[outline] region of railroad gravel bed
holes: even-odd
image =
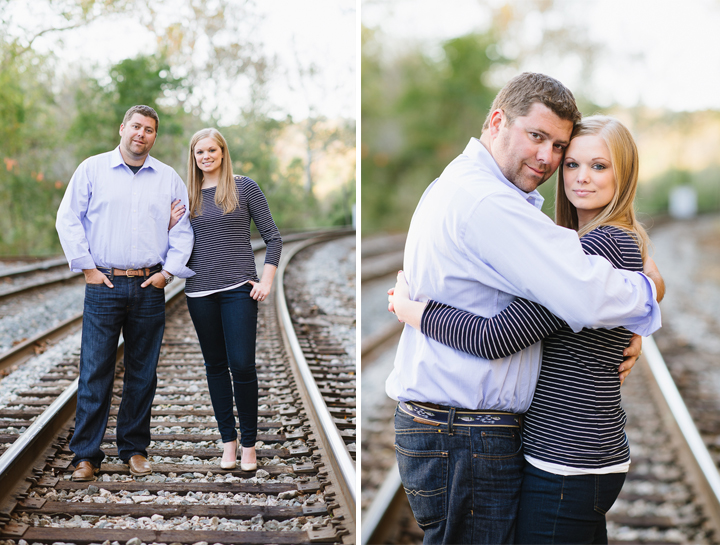
[[[64,360],[70,355],[75,354],[79,356],[81,332],[78,331],[51,346],[43,353],[26,361],[5,377],[0,378],[0,408],[5,407],[10,402],[15,400],[18,392],[29,390],[37,385],[37,378],[47,373]]]
[[[650,233],[656,251],[654,258],[666,282],[667,293],[661,305],[663,317],[663,327],[654,337],[684,398],[690,401],[702,401],[702,420],[711,417],[714,424],[706,427],[713,433],[720,435],[720,423],[716,420],[720,415],[720,367],[716,364],[720,353],[720,216],[714,215],[701,217],[691,222],[680,222],[664,225]]]
[[[356,244],[354,235],[307,247],[293,258],[292,265],[285,271],[287,298],[295,303],[298,313],[306,314],[308,312],[299,308],[305,304],[318,322],[327,327],[330,334],[345,347],[348,361],[354,362],[356,351],[356,263],[355,252]]]
[[[678,543],[710,544],[715,542],[705,523],[705,517],[699,504],[695,502],[694,494],[669,434],[665,430],[659,416],[659,411],[647,389],[647,385],[651,380],[649,367],[641,360],[621,388],[622,404],[627,416],[626,431],[630,446],[631,466],[619,498],[607,514],[609,542]]]
[[[106,458],[95,483],[75,483],[70,480],[72,454],[62,436],[53,444],[56,455],[30,488],[26,504],[13,511],[12,522],[18,527],[27,526],[27,536],[45,536],[26,541],[71,543],[79,531],[91,532],[93,542],[138,544],[155,542],[147,536],[168,536],[161,542],[206,543],[242,542],[294,542],[324,541],[343,542],[343,520],[332,514],[336,509],[333,486],[321,470],[325,461],[317,452],[312,426],[300,401],[278,329],[274,295],[259,305],[257,363],[259,384],[258,463],[257,471],[223,470],[219,467],[222,445],[208,395],[202,356],[184,302],[176,303],[168,310],[151,425],[152,437],[147,456],[154,466],[152,475],[133,478],[118,456],[115,441],[117,405],[113,405],[103,445]],[[5,379],[16,384],[5,405],[0,405],[0,415],[6,427],[0,433],[12,436],[24,430],[20,425],[35,417],[77,374],[78,336],[66,345],[54,368],[50,361],[45,368],[37,361],[50,358],[53,347]],[[113,400],[122,396],[122,365],[117,368]],[[349,324],[354,328],[354,318],[334,308],[340,325]],[[0,540],[0,545],[18,544],[18,540]],[[323,302],[323,309],[331,309],[330,303]],[[19,380],[23,370],[27,380]]]
[[[34,290],[0,302],[0,352],[4,352],[22,340],[30,338],[70,317],[82,312],[84,297],[84,282],[81,277],[69,284],[59,285],[44,289]]]
[[[318,483],[317,472],[295,475],[294,467],[314,467],[314,461],[303,438],[287,438],[301,422],[285,421],[280,413],[298,414],[294,403],[290,403],[287,375],[275,375],[280,347],[267,323],[267,311],[274,312],[271,300],[261,306],[260,331],[264,332],[258,340],[258,364],[260,383],[258,470],[254,472],[224,471],[218,467],[222,448],[209,401],[201,354],[192,333],[173,334],[181,327],[188,331],[189,318],[182,302],[169,314],[167,331],[161,355],[157,395],[153,410],[153,440],[148,448],[149,459],[154,465],[154,473],[148,476],[132,478],[118,456],[114,441],[116,408],[112,410],[103,448],[107,456],[97,481],[90,483],[71,483],[70,476],[72,468],[59,472],[60,482],[72,488],[39,484],[30,490],[29,500],[59,506],[62,514],[44,514],[22,511],[13,518],[13,522],[39,529],[66,531],[70,529],[188,532],[200,531],[223,532],[304,532],[332,527],[334,522],[329,514],[274,518],[260,514],[238,518],[218,516],[180,516],[116,514],[102,512],[105,507],[115,504],[121,506],[150,507],[149,511],[172,507],[191,509],[218,506],[257,509],[325,509],[325,498],[321,489],[311,493],[301,493],[297,488],[300,483]],[[14,400],[27,404],[46,398],[45,394],[57,389],[61,380],[31,385]],[[73,456],[62,444],[55,459],[56,467],[63,467]],[[158,436],[167,432],[184,436],[193,435],[192,439],[167,440]],[[122,366],[118,367],[114,394],[121,394]],[[248,492],[236,487],[267,489],[275,492]],[[214,492],[207,487],[236,488],[236,491]],[[308,455],[292,456],[292,450],[300,448]],[[273,442],[275,435],[266,431],[283,431],[284,435]],[[81,514],[71,508],[71,504],[82,504]],[[12,407],[21,410],[28,405],[19,404]],[[116,467],[125,468],[122,472],[113,471]],[[186,393],[164,394],[178,390]],[[215,436],[207,440],[201,438],[207,435]],[[56,375],[63,373],[57,369],[52,371]],[[161,414],[175,411],[181,414]]]
[[[0,296],[21,288],[63,279],[82,276],[81,274],[73,273],[63,258],[63,265],[51,265],[46,262],[45,264],[47,268],[41,268],[36,270],[3,276],[9,274],[11,271],[19,273],[18,269],[24,269],[26,266],[10,267],[0,268]],[[28,267],[40,266],[39,262],[38,264],[30,264]]]

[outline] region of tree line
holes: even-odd
[[[184,179],[186,175],[189,136],[206,126],[218,127],[227,139],[235,172],[254,178],[265,192],[280,230],[349,224],[355,195],[354,162],[339,173],[335,191],[318,198],[310,177],[324,170],[323,161],[334,155],[346,156],[355,146],[355,121],[351,119],[329,119],[318,113],[298,121],[280,111],[267,98],[267,83],[275,68],[260,46],[247,37],[246,26],[253,24],[251,6],[239,0],[218,0],[210,8],[197,0],[136,2],[132,0],[70,0],[37,2],[60,17],[17,33],[16,0],[0,0],[0,158],[0,197],[5,204],[5,213],[0,215],[0,255],[48,255],[61,251],[54,226],[56,210],[76,165],[89,156],[111,150],[119,144],[118,130],[125,111],[134,104],[148,104],[157,110],[160,118],[159,134],[151,155],[174,167]],[[158,50],[122,60],[104,70],[92,66],[61,71],[57,55],[38,53],[33,46],[37,38],[48,32],[62,33],[82,29],[96,19],[133,11],[157,36]],[[280,160],[278,149],[289,145],[287,134],[293,130],[306,136],[292,160]],[[238,113],[230,123],[225,115],[232,88],[242,83],[249,90],[242,104],[231,104]],[[171,4],[189,20],[168,20],[166,9]],[[199,64],[191,52],[205,43],[206,57]],[[213,101],[206,99],[209,88],[217,95]]]
[[[390,38],[377,28],[362,27],[361,74],[361,116],[362,228],[364,236],[383,231],[406,232],[413,212],[424,190],[464,148],[471,137],[480,137],[483,123],[496,93],[509,78],[527,68],[539,65],[537,59],[578,60],[584,83],[572,90],[583,115],[602,113],[618,117],[629,127],[638,144],[640,155],[640,180],[636,205],[644,222],[652,226],[654,216],[667,214],[668,197],[674,186],[689,185],[697,191],[699,212],[720,211],[720,161],[715,151],[720,142],[720,111],[674,112],[647,108],[640,105],[630,108],[613,104],[601,106],[591,99],[590,76],[603,47],[590,41],[587,32],[571,25],[581,25],[582,21],[537,27],[543,38],[528,46],[523,46],[524,21],[532,16],[532,21],[557,21],[565,3],[561,0],[524,0],[506,4],[494,11],[488,29],[447,39],[434,46],[421,42],[393,49]],[[555,175],[539,188],[545,199],[543,211],[554,218],[554,195],[556,180]],[[537,14],[552,14],[543,19]]]

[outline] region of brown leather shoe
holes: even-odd
[[[89,461],[82,461],[77,464],[76,468],[71,477],[72,481],[80,482],[87,481],[95,481],[95,475],[99,472],[99,468],[94,467]]]
[[[135,476],[142,476],[151,474],[152,470],[150,462],[142,455],[133,455],[127,463],[129,467],[131,474]]]

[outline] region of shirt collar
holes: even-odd
[[[126,164],[122,156],[118,145],[111,153],[111,168],[113,168]],[[156,162],[158,161],[149,155],[148,155],[145,160],[140,170],[146,168],[150,168],[157,171]]]
[[[527,193],[522,190],[506,179],[494,158],[481,142],[473,136],[470,140],[463,153],[469,157],[478,161],[491,172],[494,177],[504,184],[518,193],[521,197],[540,210],[545,199],[537,190]]]

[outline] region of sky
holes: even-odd
[[[589,87],[595,101],[604,106],[614,102],[629,107],[642,103],[646,106],[681,111],[720,109],[720,22],[720,0],[568,0],[563,2],[566,21],[585,26],[588,38],[602,45],[604,51],[590,82],[581,82],[580,67],[570,60],[560,64],[552,60],[534,62],[521,69],[547,73],[559,79],[572,90],[582,83]],[[362,0],[361,22],[366,26],[380,29],[389,41],[390,49],[399,50],[413,43],[424,43],[431,49],[441,41],[475,31],[486,31],[490,20],[486,6],[498,6],[505,3],[501,0]],[[531,44],[536,34],[531,20],[523,36]],[[511,1],[516,8],[524,4],[520,1]]]
[[[355,117],[356,113],[356,41],[357,13],[355,0],[313,0],[305,3],[292,0],[262,0],[255,3],[257,10],[265,17],[252,33],[263,41],[266,52],[277,57],[279,68],[270,86],[270,97],[282,109],[300,120],[308,115],[308,103],[312,103],[319,113],[328,117]],[[155,36],[129,16],[97,21],[81,29],[48,34],[37,40],[33,47],[40,52],[54,51],[65,67],[79,65],[106,67],[142,53],[154,52],[156,47]],[[320,70],[309,90],[310,99],[298,100],[297,64],[297,58],[305,65],[315,64]],[[241,99],[237,97],[237,101],[229,100],[228,111],[235,112]],[[38,14],[27,14],[26,20]]]
[[[583,84],[592,90],[592,98],[601,105],[617,102],[624,106],[633,106],[640,102],[648,106],[678,110],[720,109],[720,0],[683,0],[681,9],[677,0],[555,0],[564,5],[566,19],[586,26],[588,38],[603,44],[604,50],[590,83],[582,81],[578,63],[539,60],[521,68],[549,73],[573,89]],[[356,26],[358,4],[363,24],[383,31],[394,48],[401,49],[404,44],[422,42],[430,48],[444,39],[486,29],[490,20],[488,6],[496,7],[506,2],[498,0],[356,0],[264,0],[256,2],[257,9],[265,14],[264,22],[255,29],[268,51],[276,55],[281,67],[270,87],[270,98],[298,119],[308,115],[308,100],[298,100],[298,79],[293,77],[299,59],[307,66],[315,62],[323,74],[315,79],[319,89],[310,92],[312,105],[327,117],[355,117],[357,113]],[[80,30],[46,35],[34,44],[40,51],[55,51],[68,64],[109,65],[155,48],[154,36],[130,17],[111,22],[98,22]],[[532,43],[534,34],[531,19],[524,37]],[[511,0],[510,5],[522,10],[523,0]]]

